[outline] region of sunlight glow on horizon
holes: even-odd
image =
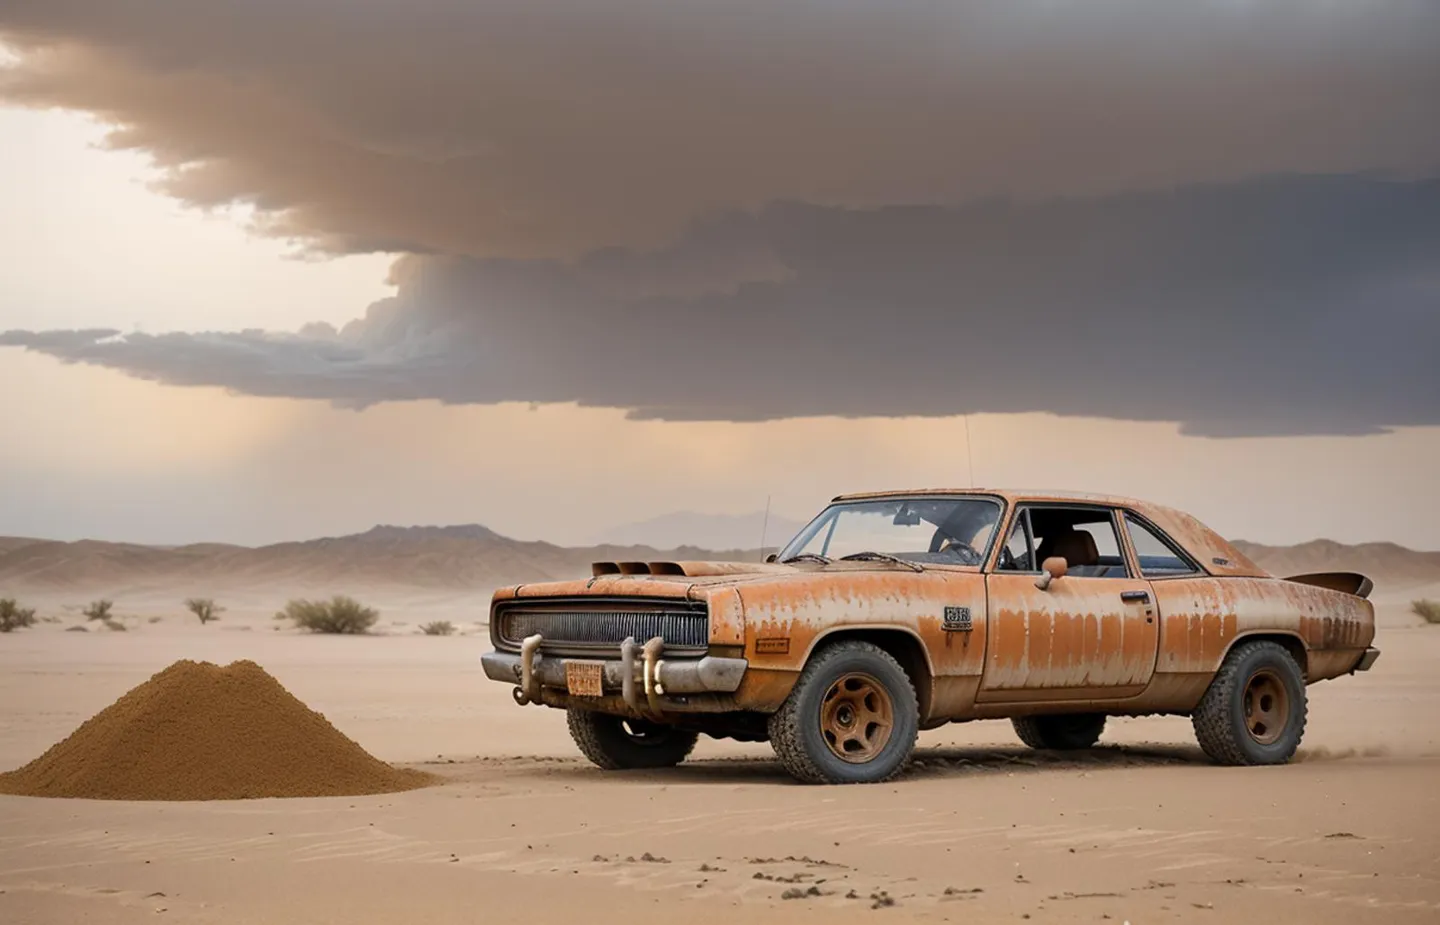
[[[338,326],[364,314],[367,305],[394,292],[386,280],[394,255],[380,254],[315,259],[295,243],[264,237],[248,229],[249,207],[237,206],[204,210],[186,206],[150,188],[158,173],[142,153],[107,149],[104,140],[109,127],[86,115],[64,111],[0,107],[0,174],[21,180],[0,186],[0,251],[7,255],[0,277],[0,329],[98,327],[150,331],[260,328],[292,331],[308,321],[327,321]]]

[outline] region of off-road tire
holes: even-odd
[[[768,721],[769,739],[781,763],[792,776],[804,783],[876,783],[891,779],[903,769],[914,749],[919,723],[918,702],[912,680],[894,658],[878,646],[854,639],[828,645],[812,656],[783,705]],[[849,762],[834,754],[822,731],[822,705],[831,687],[851,675],[863,675],[878,683],[889,697],[892,722],[889,735],[876,757],[861,763]]]
[[[1201,748],[1214,762],[1225,765],[1256,765],[1285,763],[1293,756],[1303,736],[1307,711],[1305,678],[1301,668],[1287,649],[1274,641],[1260,640],[1237,645],[1227,656],[1192,716],[1192,725]],[[1251,734],[1246,715],[1245,693],[1252,680],[1265,674],[1280,683],[1288,700],[1285,720],[1274,742],[1264,743]]]
[[[567,722],[571,736],[583,754],[595,765],[606,770],[647,769],[677,766],[690,754],[698,739],[698,733],[651,722],[569,707],[567,711]]]
[[[1066,750],[1077,750],[1090,748],[1098,742],[1106,723],[1106,715],[1085,713],[1025,716],[1012,718],[1012,724],[1016,733],[1023,743],[1035,749]]]

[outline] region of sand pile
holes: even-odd
[[[393,768],[375,758],[288,692],[280,683],[252,661],[237,661],[226,667],[182,659],[133,689],[30,764],[0,776],[0,793],[37,796],[137,800],[200,800],[377,794],[417,788],[431,781],[427,774]]]

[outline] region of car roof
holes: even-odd
[[[894,497],[976,495],[1002,498],[1009,502],[1061,502],[1101,505],[1128,509],[1147,519],[1187,551],[1209,574],[1239,577],[1268,577],[1268,573],[1247,557],[1235,546],[1190,514],[1153,502],[1122,496],[1051,489],[961,488],[924,488],[850,493],[836,496],[831,503]]]
[[[894,490],[848,493],[836,496],[832,502],[924,495],[974,495],[997,496],[1013,501],[1054,501],[1106,505],[1136,509],[1154,507],[1153,503],[1131,497],[1079,491],[1050,489],[980,488],[923,488],[907,490]]]

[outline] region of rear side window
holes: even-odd
[[[1135,551],[1142,576],[1146,578],[1159,578],[1198,573],[1197,569],[1190,560],[1167,540],[1163,538],[1150,528],[1127,513],[1124,518]]]

